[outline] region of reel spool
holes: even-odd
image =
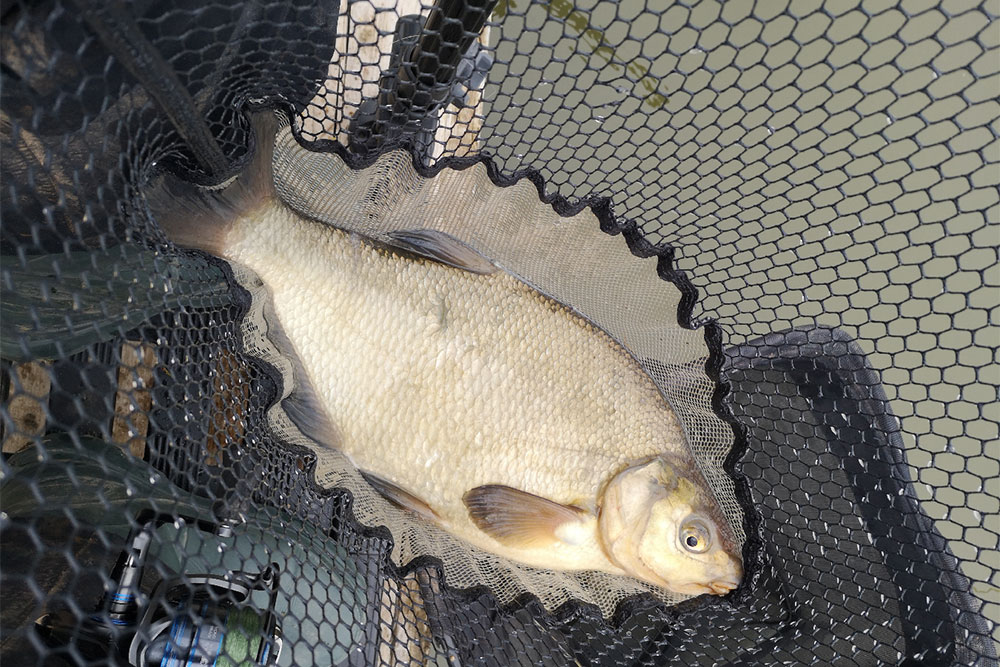
[[[257,574],[241,571],[228,571],[223,574],[186,574],[160,581],[148,597],[139,590],[153,531],[168,522],[185,529],[196,529],[222,539],[232,536],[232,527],[228,524],[143,512],[138,519],[139,529],[133,532],[112,573],[112,579],[117,582],[114,592],[105,595],[82,627],[76,615],[69,611],[46,614],[36,621],[36,631],[52,647],[74,646],[86,658],[118,657],[122,664],[138,667],[166,666],[179,667],[222,663],[234,667],[266,667],[276,665],[282,649],[282,637],[275,609],[279,583],[279,566],[273,562]],[[268,593],[268,604],[261,610],[251,599],[252,594],[259,591]]]
[[[281,638],[273,610],[261,611],[249,606],[249,597],[253,590],[272,590],[272,596],[277,592],[277,569],[270,565],[252,581],[243,580],[236,572],[232,578],[209,575],[197,575],[161,582],[151,597],[151,601],[131,643],[129,651],[129,664],[139,667],[158,665],[178,666],[214,664],[224,655],[232,665],[274,665],[281,650]]]

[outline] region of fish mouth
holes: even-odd
[[[717,581],[711,583],[708,588],[710,588],[711,592],[716,595],[723,595],[727,594],[738,587],[738,583],[733,581]]]
[[[697,584],[693,583],[676,589],[680,592],[691,595],[725,595],[738,587],[739,583],[731,580],[720,580],[705,584]]]

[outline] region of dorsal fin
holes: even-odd
[[[515,547],[538,547],[558,541],[575,544],[581,539],[573,529],[584,523],[592,515],[584,509],[570,505],[566,505],[514,488],[501,485],[484,485],[472,489],[463,496],[463,500],[474,523],[483,531],[501,543]]]
[[[430,229],[417,229],[415,230],[400,230],[389,233],[388,245],[442,263],[477,274],[489,274],[497,271],[497,267],[483,255],[462,241],[446,233]]]

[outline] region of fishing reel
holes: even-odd
[[[200,530],[215,539],[224,540],[232,536],[232,527],[228,524],[145,512],[139,516],[139,528],[133,531],[112,572],[115,589],[103,596],[92,615],[82,620],[69,610],[47,614],[36,620],[36,631],[51,647],[69,647],[87,659],[115,658],[120,664],[140,667],[226,664],[243,667],[276,665],[282,648],[281,632],[274,609],[279,586],[279,568],[274,562],[257,573],[230,570],[222,574],[187,574],[160,581],[147,597],[139,589],[153,532],[165,523],[171,523],[183,530]],[[267,595],[267,605],[262,609],[251,598],[258,592]]]

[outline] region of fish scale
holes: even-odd
[[[431,489],[421,467],[398,457],[399,444],[414,440],[414,429],[439,452],[468,452],[467,456],[442,456],[454,472],[449,476],[462,485],[451,498],[424,498],[436,508],[452,502],[464,512],[460,497],[465,490],[481,484],[502,482],[559,501],[595,493],[610,473],[630,461],[685,447],[679,424],[646,374],[621,364],[625,353],[604,334],[562,309],[550,310],[546,299],[506,273],[479,276],[434,262],[404,258],[366,244],[353,244],[346,233],[297,216],[280,204],[268,212],[240,221],[234,231],[244,237],[230,246],[226,256],[254,270],[269,287],[277,315],[330,415],[346,435],[342,447],[358,465],[416,492]],[[449,326],[441,330],[426,320],[435,309],[434,290],[449,290]],[[474,327],[489,313],[504,313],[504,328]],[[644,405],[649,415],[619,408],[619,404]],[[612,391],[596,391],[600,385],[615,387]],[[305,252],[293,256],[289,246]],[[328,326],[314,326],[320,317]],[[552,323],[551,314],[565,315]]]

